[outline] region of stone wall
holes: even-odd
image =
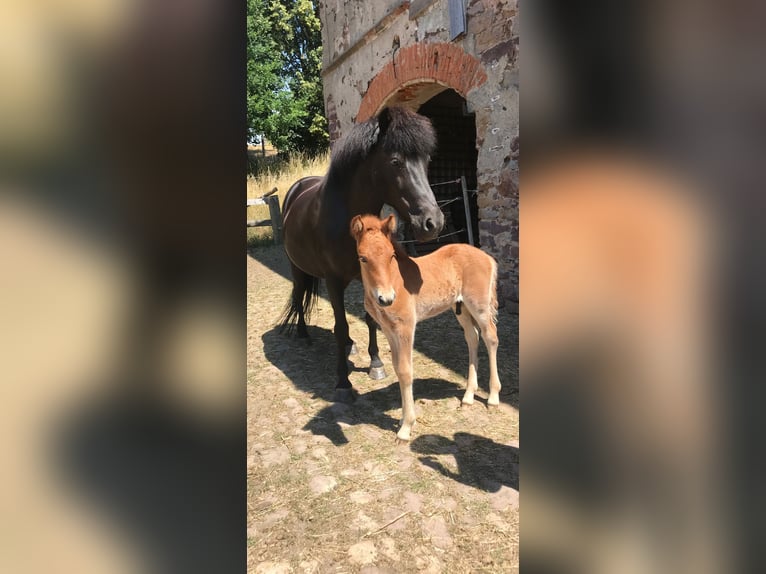
[[[494,256],[499,263],[499,294],[502,304],[518,302],[518,156],[519,150],[518,109],[518,25],[516,0],[466,0],[466,33],[451,41],[448,0],[431,0],[359,2],[355,0],[320,0],[324,50],[323,71],[324,91],[331,141],[335,141],[356,122],[365,120],[389,103],[407,105],[415,109],[442,90],[451,88],[465,98],[468,111],[475,114],[476,127],[479,233],[482,248]]]

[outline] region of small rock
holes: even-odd
[[[408,520],[407,516],[400,517],[402,510],[397,507],[390,507],[383,513],[382,520],[384,524],[390,521],[396,520],[386,527],[386,532],[393,532],[403,530],[407,528]]]
[[[293,397],[291,397],[284,400],[283,399],[283,403],[287,409],[294,410],[302,410],[302,408],[298,400]]]
[[[400,560],[400,553],[396,550],[395,542],[393,538],[386,536],[382,536],[378,541],[382,554],[384,555],[392,561],[396,562]]]
[[[367,540],[355,544],[349,548],[348,552],[349,558],[351,562],[359,565],[370,564],[376,560],[377,552],[374,543],[371,541]]]
[[[351,501],[357,504],[366,504],[372,501],[373,499],[372,495],[364,491],[359,490],[354,492],[350,493],[349,497]]]
[[[405,502],[405,509],[413,513],[419,513],[422,505],[422,496],[417,494],[413,492],[405,492],[404,496]]]
[[[327,456],[326,451],[324,448],[320,447],[317,447],[313,449],[312,448],[311,455],[315,459],[327,461],[328,460]]]
[[[511,508],[516,508],[519,504],[519,491],[513,489],[507,486],[503,486],[496,492],[490,495],[490,504],[494,510],[502,511]]]
[[[278,447],[261,452],[261,462],[265,468],[287,462],[290,458],[290,452],[286,446],[283,445]]]
[[[264,562],[257,565],[255,571],[256,574],[289,574],[292,570],[288,562]]]
[[[422,547],[418,547],[416,550],[415,565],[418,571],[428,574],[439,574],[444,571],[443,565],[436,556],[434,556],[431,549],[426,549]]]
[[[289,511],[283,508],[267,514],[255,525],[257,529],[261,530],[265,530],[271,527],[280,522],[289,515]]]
[[[317,475],[310,480],[309,485],[310,490],[315,494],[319,495],[333,490],[337,484],[337,482],[335,478],[331,476]]]
[[[312,574],[318,571],[319,563],[315,560],[311,560],[309,561],[302,561],[299,563],[299,567],[304,574]]]
[[[431,539],[432,544],[438,548],[446,549],[452,546],[453,542],[448,530],[446,523],[443,517],[439,515],[435,515],[425,520],[422,525],[424,536]]]
[[[354,530],[366,532],[370,532],[375,530],[379,527],[378,523],[364,513],[360,511],[355,519],[351,525]]]

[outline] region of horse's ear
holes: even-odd
[[[362,234],[364,227],[361,216],[358,215],[351,219],[350,226],[350,231],[353,238],[358,241]]]
[[[387,235],[391,236],[395,235],[397,228],[397,224],[395,216],[391,213],[383,222],[382,229]]]
[[[384,108],[378,115],[378,127],[381,134],[386,133],[391,122],[391,117],[389,108]]]

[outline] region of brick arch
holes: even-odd
[[[435,83],[453,89],[465,98],[469,91],[481,85],[488,79],[480,61],[464,51],[457,45],[448,43],[418,43],[398,50],[393,61],[388,63],[375,77],[370,84],[361,104],[356,119],[357,123],[364,121],[376,113],[392,94],[403,88],[425,83]]]

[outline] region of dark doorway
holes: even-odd
[[[458,180],[465,175],[468,193],[473,232],[474,244],[478,246],[478,220],[476,164],[477,160],[475,115],[467,112],[465,100],[454,90],[448,89],[426,101],[417,111],[431,120],[437,133],[437,149],[431,160],[428,175],[436,196],[445,214],[445,227],[439,240],[416,245],[417,252],[421,255],[433,251],[443,244],[457,242],[468,242],[466,219],[461,183],[446,183]]]

